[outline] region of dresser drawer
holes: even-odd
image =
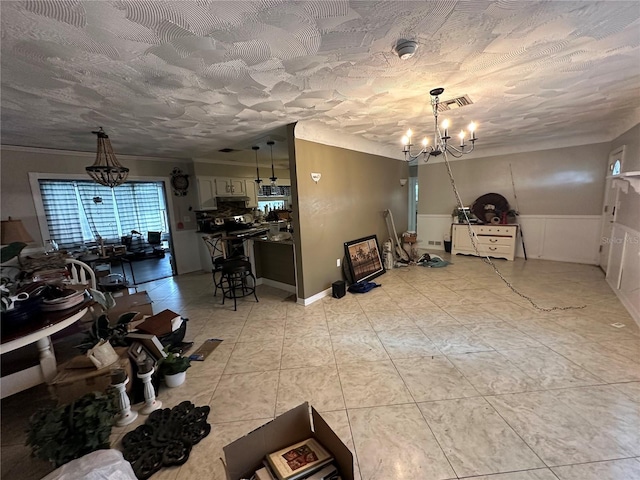
[[[514,254],[512,253],[513,247],[510,245],[492,245],[478,244],[478,250],[481,255],[496,256],[511,256]]]
[[[483,225],[479,226],[474,226],[473,228],[477,235],[501,236],[512,237],[516,235],[517,230],[517,226],[513,225]]]
[[[496,236],[478,235],[477,240],[479,245],[494,246],[494,245],[499,246],[509,246],[513,244],[514,238],[511,236],[506,237]]]

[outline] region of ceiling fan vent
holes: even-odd
[[[463,96],[448,100],[440,102],[438,106],[438,110],[439,112],[451,110],[459,108],[473,104],[472,100],[467,95],[463,95]]]

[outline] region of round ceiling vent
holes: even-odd
[[[400,58],[400,59],[405,60],[411,58],[415,53],[419,45],[414,41],[405,40],[399,42],[396,46],[396,52]]]

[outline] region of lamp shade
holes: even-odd
[[[7,245],[16,242],[28,243],[33,241],[33,239],[25,228],[21,220],[9,217],[8,220],[1,221],[1,228],[0,232],[1,236],[0,243],[3,245]]]

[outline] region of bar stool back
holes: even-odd
[[[256,280],[251,270],[251,264],[248,260],[234,259],[229,259],[222,264],[220,281],[218,286],[221,288],[223,295],[223,305],[226,298],[234,299],[234,311],[237,311],[237,299],[245,297],[253,294],[257,302],[259,302],[257,295],[255,291],[256,287]]]

